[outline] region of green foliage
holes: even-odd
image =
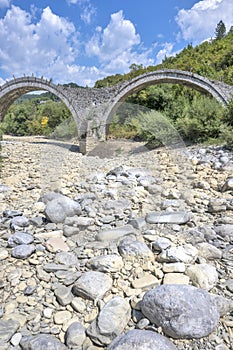
[[[42,96],[39,98],[37,95],[35,98],[27,97],[23,99],[19,100],[12,104],[7,113],[1,125],[0,129],[3,133],[8,134],[19,136],[28,135],[50,135],[57,126],[62,123],[62,121],[70,117],[71,113],[63,103],[59,101],[46,99]]]
[[[77,130],[77,126],[73,118],[74,117],[70,117],[66,119],[60,124],[56,127],[50,136],[53,138],[58,139],[63,139],[65,140],[73,138],[77,136],[78,134]]]
[[[215,31],[215,39],[218,40],[223,39],[226,34],[226,29],[225,25],[221,19],[220,21],[217,25]]]
[[[207,98],[203,96],[194,99],[190,105],[183,109],[183,112],[177,120],[176,119],[175,125],[181,136],[186,140],[190,142],[202,142],[209,138],[218,138],[220,134],[220,128],[223,122],[223,118],[224,110],[222,106],[216,100]]]
[[[110,76],[96,82],[95,87],[104,87],[109,86],[132,79],[132,78],[142,74],[164,68],[171,69],[178,69],[188,71],[199,74],[210,79],[220,80],[233,85],[233,69],[232,65],[233,49],[233,32],[232,27],[227,34],[223,32],[224,27],[221,25],[221,32],[219,40],[213,40],[204,42],[199,45],[194,47],[190,44],[174,57],[165,57],[162,63],[156,66],[143,67],[136,64],[131,65],[129,73],[121,75],[121,74]]]

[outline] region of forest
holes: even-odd
[[[158,121],[166,119],[178,132],[181,137],[187,144],[200,143],[225,143],[229,147],[233,147],[233,98],[227,108],[223,106],[210,96],[202,94],[192,89],[177,84],[163,84],[159,85],[153,85],[130,96],[117,111],[109,127],[109,137],[116,138],[125,138],[148,142],[152,148],[163,144],[162,140],[166,137],[163,123]],[[165,57],[162,63],[156,66],[143,67],[142,65],[132,64],[129,68],[129,73],[110,76],[96,82],[94,87],[99,88],[113,85],[133,78],[144,73],[166,68],[184,70],[199,74],[209,79],[219,80],[233,86],[233,27],[227,32],[224,24],[221,20],[217,25],[213,38],[194,47],[190,44],[174,57]],[[39,95],[29,94],[23,96],[12,104],[8,111],[0,128],[0,133],[20,136],[25,135],[41,135],[57,137],[72,137],[76,132],[76,128],[70,112],[58,98],[46,92]],[[70,86],[78,86],[75,84],[70,82]],[[156,129],[156,133],[150,131]],[[64,125],[59,128],[60,124]]]

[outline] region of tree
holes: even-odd
[[[215,39],[218,40],[223,39],[221,38],[225,37],[226,33],[226,29],[225,25],[221,19],[220,21],[217,25],[215,31]]]

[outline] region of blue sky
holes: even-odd
[[[92,0],[36,0],[32,1],[24,0],[0,0],[0,85],[14,76],[19,77],[25,74],[52,78],[55,83],[75,82],[80,85],[94,86],[95,81],[112,74],[128,72],[132,63],[140,64],[144,66],[155,65],[161,62],[164,57],[174,55],[190,43],[196,45],[205,40],[213,37],[217,23],[222,19],[228,31],[233,23],[233,0],[204,0],[200,1],[190,0]]]

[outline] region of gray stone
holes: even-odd
[[[71,292],[71,289],[62,285],[59,286],[59,287],[55,289],[54,293],[56,297],[59,304],[63,306],[65,306],[71,303],[73,296]]]
[[[29,219],[24,216],[16,216],[12,218],[10,224],[11,228],[15,229],[20,228],[28,227],[30,223]]]
[[[161,326],[165,334],[174,338],[187,338],[187,339],[204,337],[211,333],[217,326],[220,316],[216,305],[207,291],[188,285],[161,285],[147,292],[144,296],[141,305],[141,309],[143,313],[150,321],[158,326]]]
[[[63,344],[54,336],[47,334],[37,334],[39,335],[31,336],[27,336],[22,338],[20,342],[20,345],[23,350],[65,350],[68,348]]]
[[[172,247],[164,251],[158,256],[158,260],[162,262],[180,262],[189,263],[194,262],[198,254],[198,250],[190,244],[183,245],[185,246]]]
[[[233,236],[233,225],[231,224],[221,224],[223,225],[216,226],[214,229],[215,232],[222,237],[227,239],[231,239]]]
[[[63,233],[65,237],[70,237],[79,233],[80,231],[81,230],[77,227],[70,226],[66,225],[64,225],[63,228]]]
[[[128,301],[120,297],[115,297],[108,302],[107,302],[100,312],[97,318],[92,322],[90,326],[87,330],[87,333],[91,338],[94,342],[100,345],[106,345],[110,343],[114,338],[123,332],[129,321],[131,316],[131,308]]]
[[[146,260],[154,261],[154,255],[153,253],[145,243],[131,238],[126,238],[120,242],[118,246],[119,253],[120,253],[123,258],[132,259],[132,260],[140,258]]]
[[[64,223],[65,225],[79,227],[81,229],[85,229],[85,228],[94,224],[94,219],[92,218],[80,216],[74,216],[72,217],[68,217],[66,218]]]
[[[61,270],[65,271],[69,271],[69,266],[67,266],[63,264],[48,263],[43,265],[43,269],[47,272],[55,272]]]
[[[150,224],[166,223],[169,224],[183,224],[187,223],[190,219],[191,218],[191,214],[186,212],[180,212],[182,211],[178,212],[152,212],[147,214],[146,217],[146,222]]]
[[[198,255],[208,260],[210,260],[221,259],[222,255],[222,251],[216,247],[211,244],[204,242],[202,242],[196,246],[198,250]]]
[[[133,234],[135,234],[135,230],[130,224],[123,226],[111,229],[101,231],[97,234],[96,239],[100,241],[111,240],[116,240],[128,235]]]
[[[7,342],[10,340],[12,336],[16,333],[20,326],[20,324],[19,322],[15,320],[10,319],[8,320],[0,320],[0,341]]]
[[[218,280],[218,274],[215,267],[209,264],[197,264],[189,266],[186,270],[186,273],[190,278],[193,284],[197,287],[199,287],[208,291],[214,287],[217,284]]]
[[[159,252],[160,252],[166,249],[171,247],[172,241],[167,238],[163,237],[159,237],[157,240],[152,242],[152,247],[154,251]]]
[[[125,334],[119,336],[115,338],[111,344],[107,348],[107,350],[163,350],[177,350],[176,346],[169,340],[165,337],[153,331],[147,330],[140,330],[134,329]]]
[[[122,269],[123,265],[123,261],[121,256],[114,254],[110,255],[105,255],[97,256],[93,258],[88,261],[87,266],[92,269],[102,272],[116,272]]]
[[[45,210],[45,214],[48,220],[49,220],[54,223],[62,223],[65,221],[66,217],[70,217],[81,214],[81,208],[79,203],[73,200],[68,197],[60,195],[52,200],[47,202]]]
[[[12,254],[11,252],[12,257],[21,259],[25,259],[32,255],[35,252],[36,248],[35,246],[31,244],[30,245],[24,244],[22,244],[17,246],[12,249]]]
[[[85,329],[82,324],[78,322],[73,322],[68,328],[65,334],[65,341],[66,345],[70,348],[81,347],[86,337]]]
[[[210,294],[213,300],[216,305],[218,310],[221,317],[226,315],[228,313],[233,311],[233,300],[228,299],[220,295]]]
[[[112,285],[112,278],[106,274],[96,271],[89,271],[84,273],[83,273],[76,283],[74,285],[72,291],[74,295],[80,296],[86,299],[90,299],[94,300],[96,299],[100,299],[111,289]]]
[[[23,232],[17,232],[15,233],[9,237],[8,241],[8,245],[9,247],[13,247],[17,245],[25,244],[29,244],[33,242],[34,241],[34,237],[30,234]]]
[[[78,264],[78,260],[76,255],[70,252],[63,252],[65,251],[56,253],[55,260],[55,262],[59,264],[63,264],[69,266],[77,266]]]

